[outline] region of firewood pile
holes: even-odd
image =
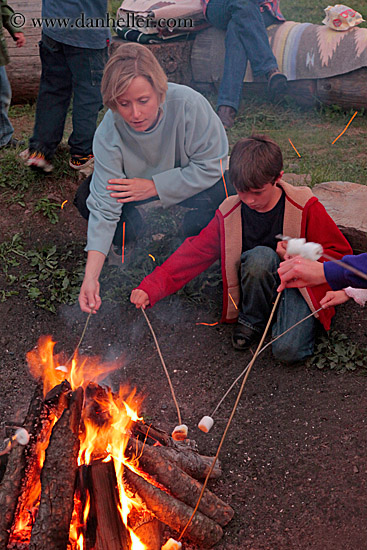
[[[8,550],[161,550],[164,524],[179,534],[189,521],[203,486],[199,480],[205,478],[213,461],[212,457],[201,456],[196,450],[193,441],[176,442],[166,433],[146,424],[136,415],[129,416],[129,406],[107,388],[91,382],[73,389],[66,379],[54,387],[44,396],[40,384],[36,389],[23,425],[31,437],[27,446],[13,445],[9,453],[1,455],[0,482],[0,549]],[[233,518],[233,509],[206,488],[198,509],[185,533],[185,537],[201,548],[211,548],[222,538],[224,526]],[[121,413],[116,404],[125,404],[128,418],[123,427],[119,424]],[[118,453],[111,442],[115,439],[118,432],[123,445]],[[213,478],[220,477],[221,471],[217,464],[212,473]]]

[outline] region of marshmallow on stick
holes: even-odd
[[[182,547],[182,543],[175,540],[176,539],[171,538],[162,546],[161,550],[180,550]]]
[[[198,428],[205,433],[208,433],[212,427],[214,423],[214,419],[208,416],[204,416],[200,421],[198,425]]]
[[[307,259],[316,261],[322,256],[323,252],[323,248],[320,244],[311,242],[306,242],[306,239],[302,238],[290,238],[287,243],[287,254],[291,256],[301,255],[303,257]]]
[[[179,441],[183,441],[186,439],[187,439],[188,432],[188,428],[186,425],[182,424],[175,427],[171,435],[174,440]]]

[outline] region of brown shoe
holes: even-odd
[[[235,120],[236,114],[236,110],[233,108],[229,106],[224,105],[220,105],[218,109],[217,113],[225,129],[228,129],[233,127]]]

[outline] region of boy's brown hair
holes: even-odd
[[[238,192],[246,192],[252,189],[260,189],[269,183],[274,184],[279,177],[283,167],[283,157],[279,146],[271,139],[265,135],[251,135],[250,137],[241,139],[234,146],[230,156],[229,171],[230,181]]]
[[[120,46],[110,58],[105,68],[101,85],[101,91],[104,104],[113,111],[117,110],[118,103],[117,100],[127,89],[130,85],[133,79],[139,76],[146,78],[157,94],[160,102],[163,103],[167,89],[167,78],[162,68],[156,58],[148,48],[139,44],[128,43]]]

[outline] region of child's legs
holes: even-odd
[[[276,296],[276,291],[279,281],[277,271],[280,261],[278,254],[269,247],[262,246],[258,246],[241,254],[241,283],[242,299],[238,322],[260,333],[264,330],[271,311],[273,301]]]
[[[274,357],[281,361],[290,362],[300,361],[313,354],[317,322],[315,317],[311,317],[291,330],[272,345],[272,350]],[[306,317],[311,313],[310,309],[298,289],[291,288],[283,291],[278,308],[277,313],[276,321],[273,326],[272,333],[273,338],[281,334],[290,327]]]
[[[62,138],[67,111],[71,97],[71,74],[67,66],[63,50],[64,45],[44,35],[40,44],[40,55],[42,63],[42,72],[36,110],[36,115],[35,126],[29,144],[30,151],[37,150],[45,154],[46,158],[51,158]]]
[[[68,141],[71,155],[78,155],[85,156],[92,153],[92,146],[97,120],[99,110],[103,107],[103,102],[100,90],[100,86],[103,74],[104,66],[107,60],[107,48],[101,49],[97,49],[79,48],[67,45],[65,49],[68,65],[72,74],[73,90],[73,131]]]

